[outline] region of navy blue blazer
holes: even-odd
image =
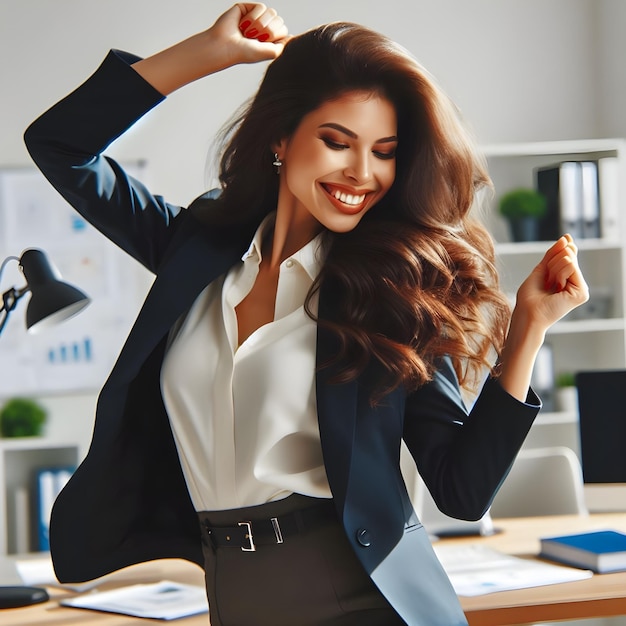
[[[99,396],[90,451],[55,503],[51,523],[51,549],[56,572],[61,581],[85,581],[136,562],[172,556],[203,564],[197,518],[188,495],[160,391],[160,370],[169,329],[188,311],[201,290],[239,261],[253,234],[211,231],[197,215],[214,201],[210,192],[185,209],[169,204],[128,176],[116,162],[102,155],[108,145],[164,98],[128,66],[137,57],[112,50],[97,71],[83,84],[30,125],[24,137],[32,157],[47,179],[86,219],[155,274],[155,280],[114,367]],[[412,507],[399,467],[400,443],[404,439],[425,482],[443,512],[468,520],[482,517],[520,447],[541,405],[532,391],[524,404],[506,393],[495,380],[488,379],[468,415],[451,364],[444,360],[433,381],[410,395],[400,388],[387,396],[378,408],[369,406],[370,381],[378,375],[374,364],[356,381],[331,385],[332,367],[318,370],[316,388],[320,436],[327,476],[346,535],[367,572],[407,624],[429,626],[467,623],[453,590]],[[317,363],[325,362],[335,349],[335,339],[319,326],[317,340]],[[320,292],[319,317],[329,317],[342,296],[326,287]]]

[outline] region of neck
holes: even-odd
[[[295,204],[287,205],[279,201],[273,233],[271,239],[271,249],[269,253],[271,267],[277,267],[287,258],[299,250],[317,236],[323,229],[322,225],[306,211],[296,209]]]

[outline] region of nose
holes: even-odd
[[[358,184],[362,184],[368,181],[372,178],[372,170],[369,151],[365,152],[358,151],[353,151],[350,155],[350,159],[344,170],[344,176]]]

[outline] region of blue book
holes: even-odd
[[[36,549],[40,551],[49,551],[50,547],[49,540],[49,526],[52,507],[56,498],[67,482],[75,469],[74,467],[48,467],[38,469],[36,477],[37,503],[37,518],[36,523],[37,545]]]
[[[571,535],[542,538],[540,542],[541,546],[540,557],[549,559],[577,567],[591,570],[597,573],[606,573],[626,570],[626,533],[613,530],[603,530]]]

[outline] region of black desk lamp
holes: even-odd
[[[7,263],[12,260],[17,260],[26,280],[26,285],[19,289],[12,287],[2,294],[2,307],[0,313],[4,311],[4,316],[0,322],[0,334],[3,329],[11,312],[16,306],[18,300],[30,291],[31,297],[26,313],[26,325],[29,332],[34,333],[42,329],[72,317],[83,309],[90,303],[90,299],[80,290],[62,281],[59,273],[51,264],[42,250],[36,249],[26,249],[20,258],[12,256],[5,259],[0,267],[0,278]]]
[[[26,313],[26,325],[29,332],[33,333],[74,316],[90,303],[90,299],[80,290],[60,280],[60,274],[49,262],[44,252],[38,249],[26,249],[19,258],[12,256],[5,259],[0,266],[0,280],[7,263],[12,260],[18,261],[27,284],[19,289],[12,287],[2,294],[2,307],[0,313],[5,312],[0,322],[0,334],[2,331],[10,314],[15,308],[19,300],[30,291],[31,297]],[[18,607],[48,601],[48,594],[43,588],[25,586],[0,586],[0,609]]]

